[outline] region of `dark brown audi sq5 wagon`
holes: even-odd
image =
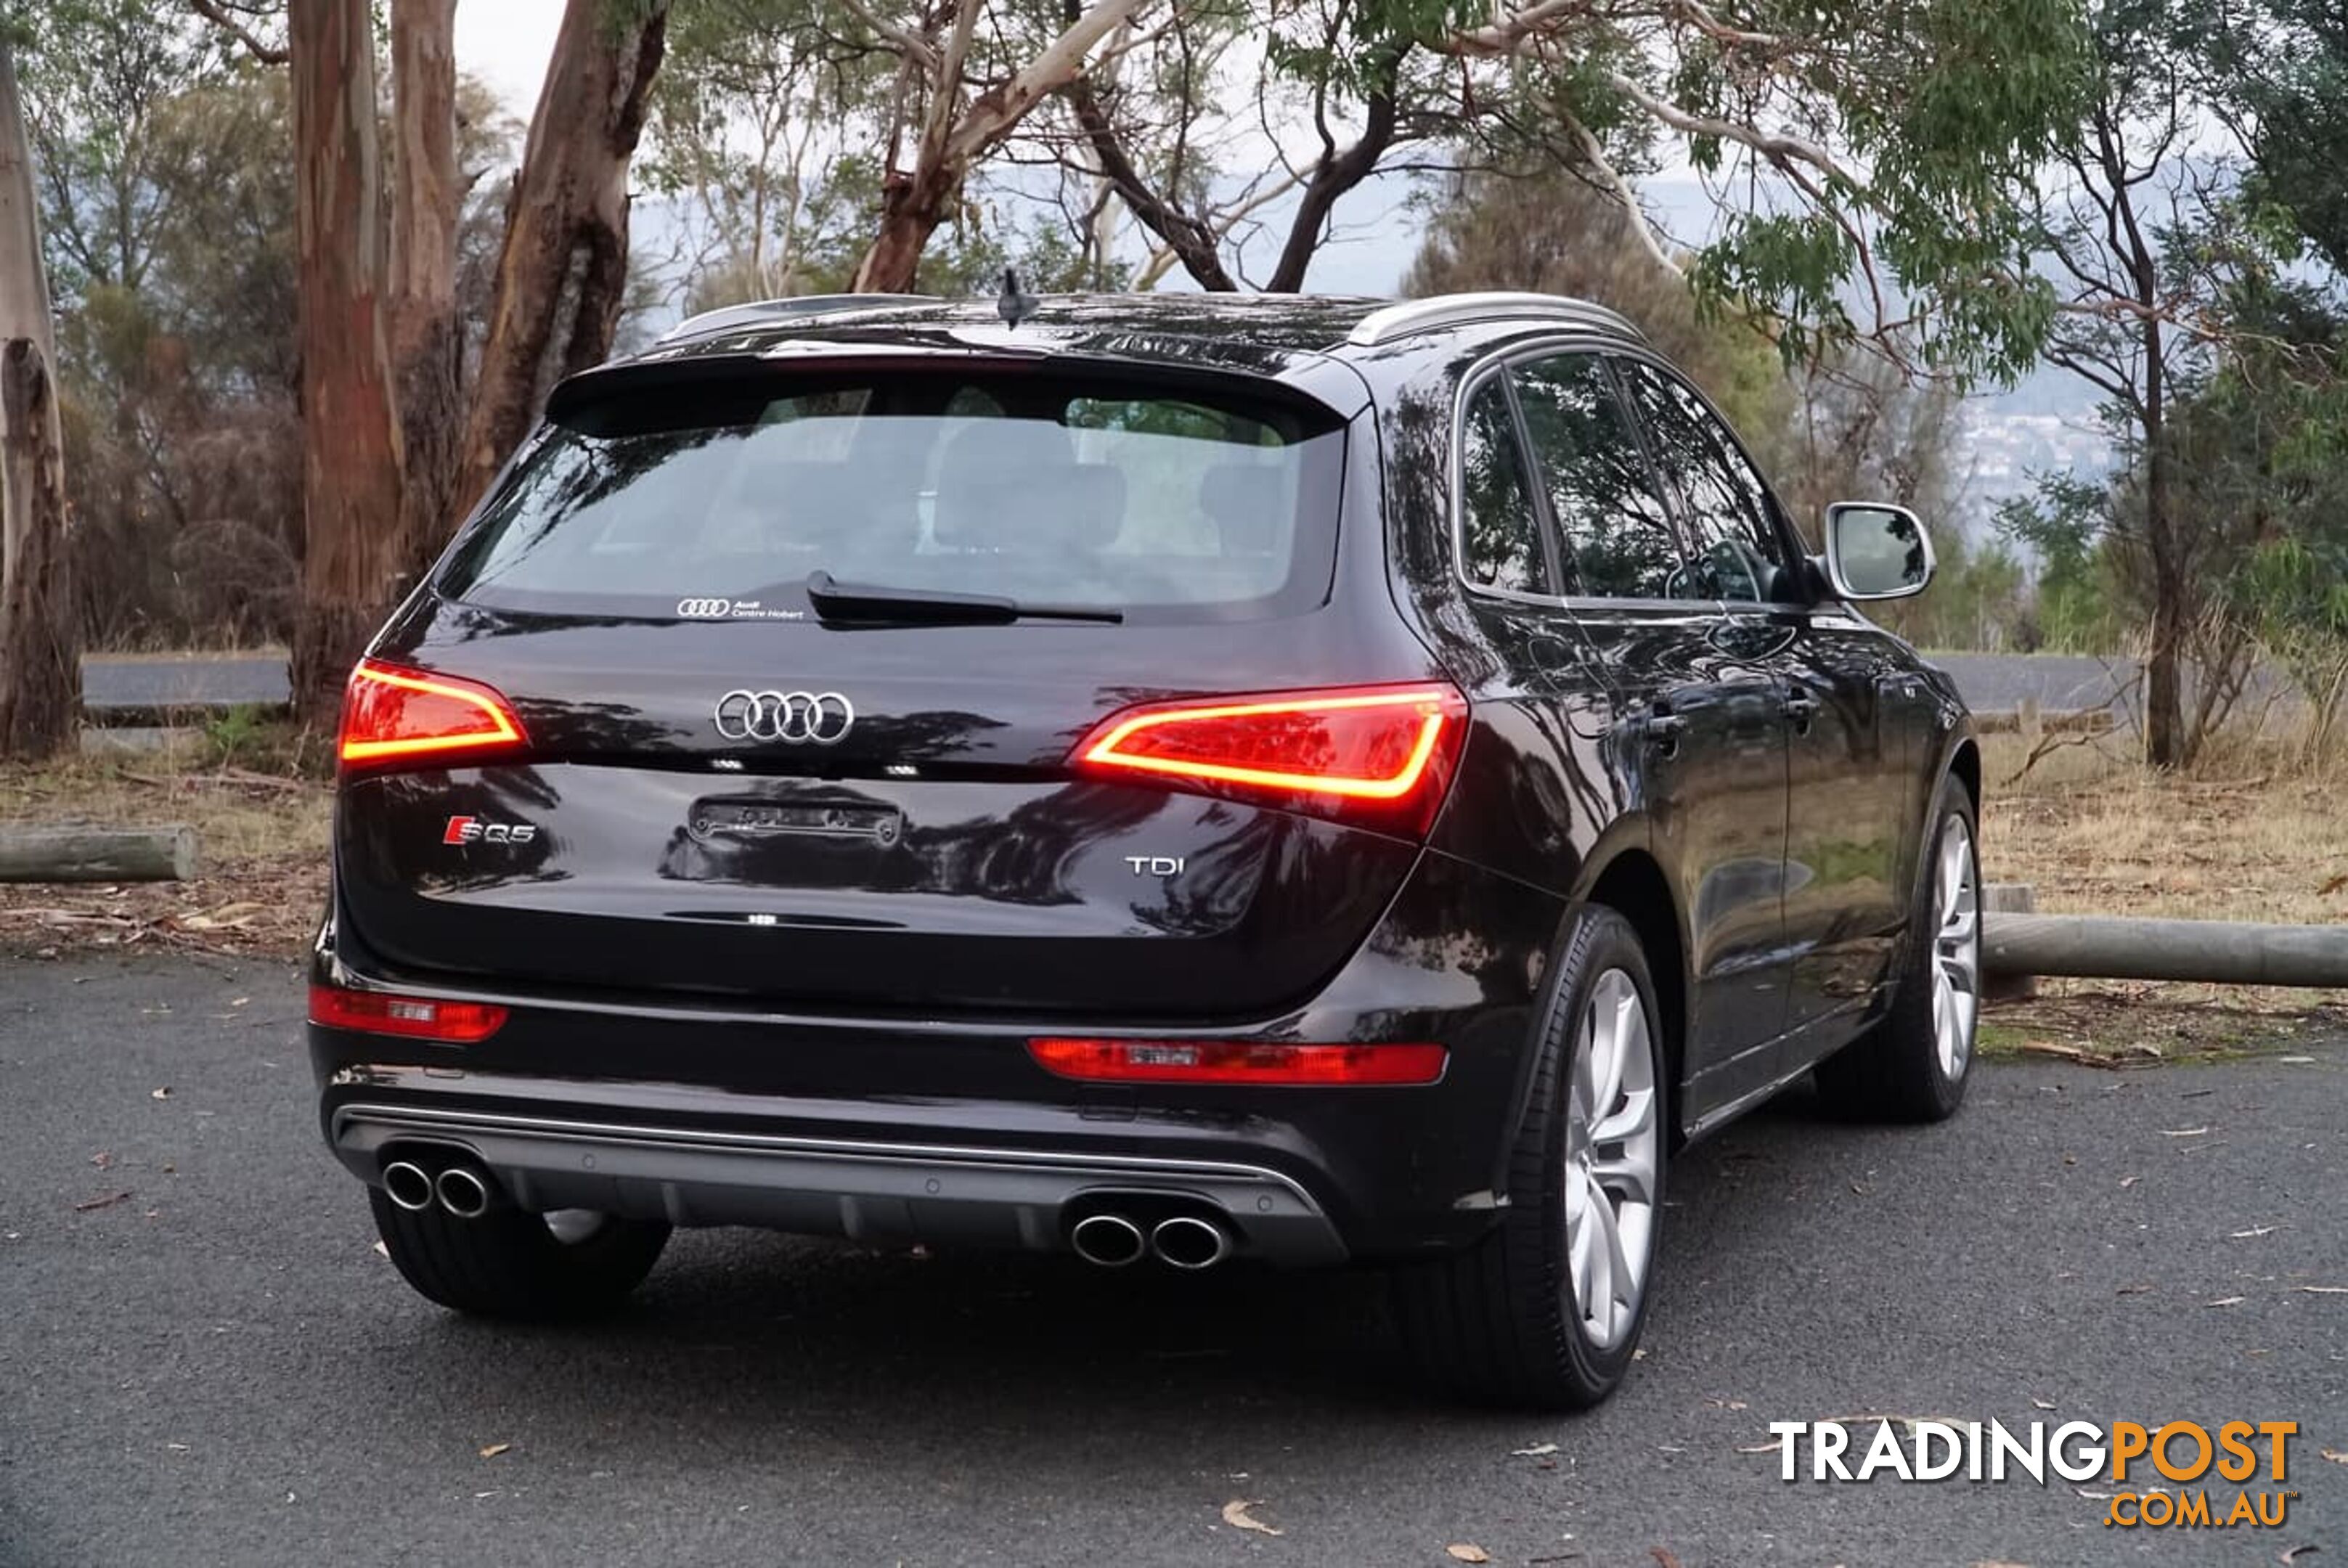
[[[1418,300],[1015,296],[1004,303],[880,296],[786,301],[696,317],[646,352],[567,380],[530,440],[349,678],[329,907],[314,952],[309,1036],[330,1149],[366,1184],[389,1257],[425,1296],[464,1312],[539,1318],[609,1307],[644,1277],[675,1225],[745,1225],[855,1239],[1068,1252],[1103,1268],[1374,1264],[1390,1270],[1405,1340],[1437,1385],[1468,1399],[1569,1408],[1604,1398],[1630,1366],[1650,1298],[1673,1153],[1807,1073],[1837,1111],[1901,1121],[1948,1117],[1963,1096],[1976,1032],[1979,753],[1952,683],[1859,608],[1924,589],[1933,556],[1913,514],[1862,502],[1832,508],[1813,557],[1731,429],[1621,318],[1570,299],[1495,292]]]

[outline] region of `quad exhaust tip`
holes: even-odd
[[[1094,1214],[1078,1220],[1070,1231],[1070,1243],[1079,1256],[1087,1262],[1101,1267],[1124,1267],[1140,1259],[1147,1249],[1142,1231],[1133,1221],[1118,1214]]]
[[[1150,1245],[1155,1257],[1171,1267],[1191,1271],[1209,1269],[1223,1261],[1231,1253],[1231,1239],[1225,1228],[1209,1220],[1192,1215],[1176,1215],[1160,1221],[1151,1231]]]
[[[442,1171],[434,1184],[442,1207],[458,1218],[477,1219],[488,1212],[491,1202],[491,1190],[482,1174],[466,1164],[451,1164]]]
[[[405,1159],[388,1162],[383,1168],[384,1186],[387,1196],[400,1209],[412,1213],[424,1211],[431,1206],[435,1198],[435,1184],[432,1177],[421,1165]]]

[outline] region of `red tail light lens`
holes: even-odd
[[[338,757],[345,767],[374,765],[407,761],[443,764],[464,753],[475,755],[524,746],[525,735],[506,698],[489,686],[453,676],[409,670],[369,660],[356,665],[346,686],[338,745]]]
[[[1434,1044],[1258,1042],[1045,1038],[1029,1040],[1029,1051],[1037,1064],[1062,1077],[1094,1081],[1163,1082],[1215,1085],[1314,1086],[1425,1085],[1440,1081],[1448,1057],[1445,1047]]]
[[[1229,697],[1141,705],[1113,713],[1080,743],[1075,754],[1078,766],[1098,774],[1154,776],[1178,787],[1290,797],[1334,814],[1391,814],[1421,831],[1433,823],[1466,741],[1468,704],[1455,688],[1439,682]]]
[[[309,1020],[314,1024],[350,1030],[458,1044],[478,1043],[497,1032],[508,1020],[508,1009],[496,1005],[315,986],[309,990]]]

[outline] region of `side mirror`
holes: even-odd
[[[1834,592],[1846,600],[1863,601],[1896,600],[1921,593],[1929,583],[1936,565],[1931,540],[1918,515],[1905,507],[1884,504],[1841,503],[1828,507],[1826,530],[1826,568]]]

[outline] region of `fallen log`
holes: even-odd
[[[2301,926],[2141,918],[1989,914],[1982,919],[1983,968],[1989,976],[2060,977],[2322,988],[2348,988],[2348,926]]]
[[[0,882],[128,882],[187,880],[196,873],[199,845],[195,829],[185,824],[140,828],[51,827],[0,827]]]

